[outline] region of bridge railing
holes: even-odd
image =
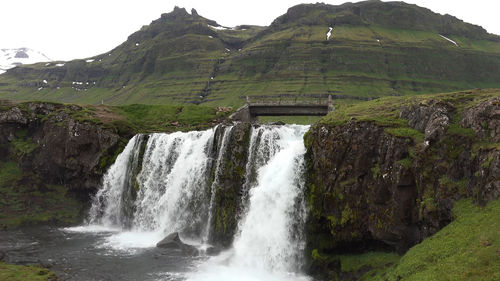
[[[291,94],[281,94],[279,95],[260,95],[246,96],[246,103],[250,105],[313,105],[329,105],[331,102],[331,96],[327,94],[318,94],[314,95],[310,94],[295,95]]]

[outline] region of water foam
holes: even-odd
[[[252,132],[256,137],[250,138],[254,143],[249,146],[256,150],[250,152],[251,157],[257,166],[257,179],[255,184],[249,191],[247,211],[239,225],[239,230],[231,250],[211,259],[201,266],[197,272],[189,276],[188,280],[193,281],[202,280],[206,281],[215,280],[221,281],[228,280],[310,280],[299,272],[304,244],[301,230],[305,219],[305,207],[303,203],[303,156],[305,149],[303,142],[303,136],[308,126],[264,126],[256,129]]]

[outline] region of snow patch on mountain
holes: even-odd
[[[439,35],[439,36],[448,41],[452,43],[456,46],[458,46],[458,44],[453,40],[451,40],[451,39],[440,34]]]
[[[24,64],[31,64],[39,62],[48,62],[53,61],[42,53],[28,48],[15,48],[13,49],[0,49],[0,74],[3,73],[9,69]]]

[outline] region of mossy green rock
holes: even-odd
[[[478,91],[410,98],[390,98],[353,106],[331,114],[315,125],[305,137],[307,169],[307,187],[306,194],[310,212],[307,224],[308,251],[311,263],[311,273],[320,275],[330,270],[339,273],[339,269],[331,258],[333,254],[344,254],[361,253],[371,250],[391,250],[403,253],[410,247],[432,235],[451,222],[454,218],[452,211],[455,202],[462,198],[472,198],[477,204],[484,204],[500,197],[499,161],[500,155],[496,131],[484,133],[475,123],[466,122],[476,116],[490,116],[487,121],[498,124],[500,116],[490,114],[500,110],[498,91]],[[330,268],[317,272],[318,262],[332,264]]]
[[[244,193],[245,174],[251,130],[251,123],[238,123],[233,127],[227,140],[226,149],[221,161],[218,175],[213,175],[218,178],[214,183],[215,195],[214,212],[212,239],[215,244],[227,247],[231,245],[237,229],[238,222],[243,210],[242,201],[242,197]]]

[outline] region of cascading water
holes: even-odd
[[[140,134],[131,139],[125,148],[103,178],[103,185],[95,197],[89,215],[89,226],[87,230],[121,230],[117,234],[109,237],[104,245],[119,249],[151,247],[164,237],[173,232],[181,232],[183,237],[192,240],[201,240],[209,236],[207,232],[210,221],[210,191],[207,185],[210,175],[211,168],[214,164],[218,167],[217,163],[223,153],[224,141],[230,133],[232,127],[219,127],[222,131],[222,140],[214,153],[212,149],[217,127],[206,131],[180,132],[169,134],[154,134],[150,135],[146,144],[142,160],[142,169],[138,174],[136,170],[143,138]],[[214,161],[213,153],[217,157]]]
[[[129,209],[131,199],[130,189],[133,185],[132,180],[132,175],[137,169],[140,147],[143,141],[143,135],[135,135],[128,143],[120,155],[119,154],[115,162],[105,174],[103,178],[102,188],[97,193],[93,199],[92,206],[89,213],[89,224],[97,224],[106,227],[112,227],[121,228],[125,226],[128,217],[127,212]]]
[[[227,146],[233,128],[220,126],[210,130],[195,132],[150,135],[145,143],[146,136],[134,136],[103,178],[103,185],[96,195],[89,216],[89,232],[113,229],[118,232],[106,237],[104,248],[121,249],[151,248],[168,233],[179,232],[183,238],[196,243],[208,243],[215,210],[214,201],[218,176],[224,168],[223,160],[230,152]],[[303,195],[303,155],[305,151],[303,136],[309,126],[290,125],[286,126],[262,126],[252,129],[242,197],[242,210],[232,248],[200,264],[198,270],[180,279],[211,281],[238,280],[309,280],[299,273],[304,245],[302,231],[305,218],[305,207]],[[137,170],[141,159],[141,171]]]
[[[308,280],[308,278],[297,273],[301,264],[304,245],[302,234],[303,225],[305,220],[305,206],[303,200],[303,156],[305,149],[303,142],[303,136],[309,127],[293,125],[294,126],[263,126],[253,130],[252,134],[249,157],[250,162],[247,166],[247,176],[252,170],[252,166],[256,168],[256,179],[254,183],[248,182],[249,192],[246,212],[243,216],[232,249],[210,260],[200,267],[199,271],[191,276],[188,280],[219,280]]]

